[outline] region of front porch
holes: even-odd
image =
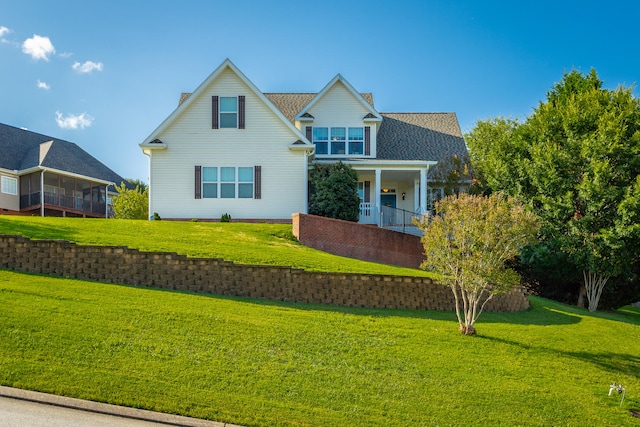
[[[351,162],[351,166],[358,172],[358,192],[361,200],[359,224],[373,224],[385,228],[412,234],[420,234],[418,228],[414,226],[413,219],[421,216],[433,208],[433,203],[438,197],[440,189],[429,188],[428,175],[429,170],[436,162],[390,162],[373,167],[356,162]]]

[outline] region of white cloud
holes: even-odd
[[[22,51],[26,54],[30,55],[34,60],[38,60],[42,59],[48,61],[51,54],[55,53],[55,49],[53,45],[48,37],[44,37],[34,34],[33,37],[25,40],[22,45]]]
[[[78,63],[80,62],[75,62],[72,66],[73,69],[79,73],[85,74],[86,73],[90,73],[95,70],[98,71],[102,71],[104,65],[100,62],[96,63],[91,61],[87,61],[82,64]]]
[[[69,114],[64,118],[61,112],[56,112],[56,121],[59,127],[63,129],[83,129],[90,126],[93,122],[94,118],[86,113],[78,115]]]
[[[49,85],[45,82],[43,82],[38,79],[37,82],[37,87],[41,89],[48,90],[50,89],[50,85]]]
[[[64,58],[68,58],[74,55],[73,54],[73,53],[68,52],[64,52],[60,54],[59,53],[60,57]]]
[[[0,26],[0,42],[3,43],[10,43],[10,41],[6,39],[5,40],[5,35],[9,34],[12,31],[6,27],[2,26]]]

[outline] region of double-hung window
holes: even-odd
[[[0,185],[1,189],[0,191],[3,193],[7,194],[16,195],[18,194],[17,189],[17,179],[12,177],[2,176],[1,179]]]
[[[341,127],[335,127],[331,129],[331,154],[335,155],[346,154],[346,149],[345,145],[346,137],[346,133],[345,128]]]
[[[202,198],[254,198],[254,167],[202,167]]]
[[[364,154],[364,129],[360,127],[354,128],[348,128],[349,150],[349,154],[354,155],[360,155]]]
[[[218,198],[218,167],[202,167],[202,198]]]
[[[246,116],[245,112],[246,108],[246,99],[245,95],[242,95],[227,97],[216,95],[212,95],[212,129],[216,130],[222,128],[231,129],[235,128],[240,129],[245,129]]]
[[[219,122],[220,124],[220,128],[238,128],[238,97],[220,97],[220,108],[219,112],[220,118]]]
[[[329,148],[328,140],[329,138],[328,128],[324,127],[313,127],[313,142],[316,147],[316,154],[320,155],[324,155],[329,154],[328,148]]]
[[[238,167],[238,198],[252,198],[254,195],[254,168],[250,167]]]

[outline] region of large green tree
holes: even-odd
[[[435,204],[435,216],[425,216],[417,223],[424,233],[422,240],[426,257],[421,267],[442,274],[440,282],[451,289],[455,299],[457,316],[461,333],[469,335],[475,334],[475,324],[487,302],[495,296],[508,291],[520,283],[520,276],[509,266],[509,262],[515,258],[523,247],[535,241],[538,225],[537,218],[512,198],[507,198],[497,192],[487,197],[462,193],[446,197]]]
[[[543,221],[541,248],[536,253],[554,253],[571,264],[565,267],[579,277],[591,311],[596,311],[604,286],[613,278],[627,277],[638,261],[638,231],[633,219],[640,215],[638,180],[640,173],[640,102],[633,96],[632,88],[620,87],[614,90],[604,89],[596,71],[585,74],[572,70],[547,93],[547,98],[522,122],[500,118],[480,122],[466,137],[475,168],[480,169],[489,187],[523,199]]]
[[[309,213],[311,214],[355,222],[359,221],[360,199],[358,195],[358,181],[357,172],[350,166],[340,161],[339,162],[328,164],[315,164],[310,173],[310,181],[311,187],[309,205]]]

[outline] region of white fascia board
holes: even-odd
[[[364,160],[342,159],[325,159],[321,160],[315,160],[315,163],[326,164],[337,163],[335,162],[340,161],[351,166],[356,170],[363,169],[382,168],[393,169],[395,168],[400,169],[406,168],[415,169],[420,169],[433,166],[437,164],[437,161],[411,160]]]
[[[10,170],[5,168],[1,168],[0,166],[0,173],[2,173],[14,176],[20,176],[20,171],[14,170]]]
[[[222,72],[228,68],[234,72],[279,118],[289,129],[295,133],[296,137],[305,141],[307,139],[268,99],[235,65],[228,57],[223,63],[219,66],[196,88],[194,92],[168,116],[143,142],[140,147],[151,142],[192,104],[200,95]]]
[[[296,115],[295,120],[304,120],[301,116],[305,113],[335,85],[338,81],[342,82],[349,92],[372,114],[376,116],[376,119],[367,119],[371,121],[382,121],[382,117],[355,89],[341,74],[337,74],[304,108]]]
[[[288,146],[289,150],[294,151],[306,151],[312,154],[315,152],[315,146],[314,144],[310,144],[304,143],[306,144],[292,144]]]

